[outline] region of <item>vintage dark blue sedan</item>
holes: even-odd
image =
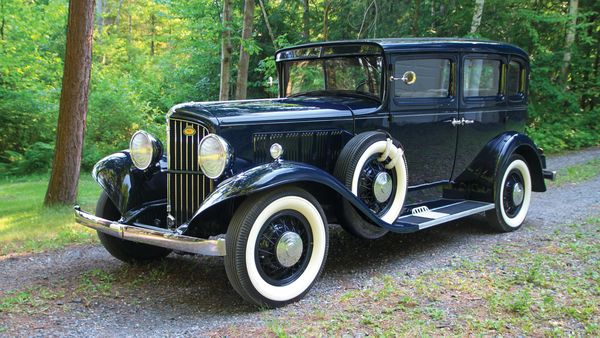
[[[258,305],[276,307],[298,300],[306,294],[322,271],[328,250],[328,223],[338,223],[353,235],[367,239],[376,239],[390,232],[409,233],[478,213],[486,213],[490,226],[499,231],[514,231],[524,223],[533,192],[546,191],[545,179],[554,179],[554,172],[546,170],[544,153],[523,133],[527,116],[529,56],[516,46],[490,41],[455,39],[386,39],[317,43],[286,48],[276,53],[280,98],[221,102],[189,102],[172,107],[167,116],[166,149],[156,138],[141,130],[132,135],[130,149],[110,155],[98,162],[92,174],[103,189],[94,215],[76,208],[76,221],[97,230],[102,244],[114,257],[127,262],[157,259],[174,252],[224,256],[227,275],[234,289],[246,300]]]

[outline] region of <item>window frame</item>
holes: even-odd
[[[507,70],[506,74],[507,78],[506,85],[506,93],[508,97],[509,102],[513,103],[517,103],[525,101],[528,95],[528,79],[529,73],[528,64],[522,58],[514,56],[510,56],[507,61]],[[518,88],[518,92],[514,95],[509,95],[508,90],[508,67],[511,62],[516,62],[520,67],[520,75]]]
[[[390,54],[389,61],[388,73],[385,80],[388,82],[388,95],[393,106],[397,107],[408,104],[414,104],[419,105],[431,103],[437,104],[448,103],[455,101],[457,94],[457,85],[456,87],[458,57],[457,57],[456,53],[442,53],[410,54],[401,53],[397,54]],[[398,60],[422,60],[425,59],[438,59],[449,60],[450,64],[448,96],[444,97],[432,97],[404,98],[395,96],[395,83],[401,80],[391,81],[390,77],[395,75],[395,65]],[[418,80],[418,73],[417,75],[417,82]]]
[[[472,103],[486,101],[505,101],[506,83],[507,59],[503,55],[497,54],[482,54],[470,53],[468,54],[464,54],[461,61],[460,74],[460,95],[463,102],[468,103]],[[500,71],[498,88],[498,92],[496,95],[486,96],[465,96],[465,61],[471,59],[477,59],[498,61],[500,65]]]

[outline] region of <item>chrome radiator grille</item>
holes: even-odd
[[[167,145],[168,159],[168,177],[167,181],[168,199],[168,211],[175,219],[176,225],[180,225],[190,219],[194,212],[198,209],[200,205],[213,188],[213,181],[203,175],[197,161],[198,155],[198,146],[201,139],[210,132],[205,126],[197,123],[175,119],[169,119],[168,124],[168,141]],[[192,135],[190,127],[194,129],[194,133]]]

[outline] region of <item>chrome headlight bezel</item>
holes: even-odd
[[[203,137],[198,146],[198,164],[204,175],[211,179],[216,179],[222,176],[224,172],[228,169],[232,162],[233,154],[232,149],[228,142],[223,138],[215,134],[211,133]],[[207,142],[214,142],[213,145],[218,147],[218,152],[213,153],[212,156],[216,156],[218,158],[212,161],[218,161],[216,168],[207,167],[207,161],[211,161],[204,158],[210,155],[205,154],[205,149],[203,152],[203,145],[207,145]]]
[[[138,170],[145,170],[156,164],[162,155],[163,148],[161,142],[150,134],[142,130],[139,130],[132,135],[129,145],[129,154],[133,164]],[[141,149],[138,142],[134,140],[142,138],[143,148],[143,152],[146,154],[139,154]]]

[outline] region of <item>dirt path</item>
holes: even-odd
[[[381,274],[412,274],[447,266],[452,259],[459,257],[475,260],[488,254],[492,245],[511,242],[532,243],[551,238],[553,232],[562,225],[600,214],[600,176],[580,184],[566,184],[542,194],[535,194],[527,221],[521,230],[513,233],[499,234],[488,231],[482,219],[472,218],[409,235],[391,234],[378,241],[360,241],[335,227],[331,231],[330,254],[323,276],[304,300],[281,309],[261,311],[245,304],[229,286],[221,258],[209,257],[171,256],[158,266],[128,266],[111,257],[99,246],[73,247],[58,251],[42,254],[0,258],[0,297],[11,296],[17,298],[13,303],[0,305],[0,335],[23,336],[72,335],[76,336],[151,335],[207,335],[220,328],[234,325],[243,331],[243,327],[261,325],[266,316],[278,318],[290,313],[310,312],[316,306],[338,299],[342,293],[368,285]],[[548,167],[556,170],[600,157],[600,148],[571,153],[548,159]],[[21,306],[18,311],[9,311],[11,306]]]

